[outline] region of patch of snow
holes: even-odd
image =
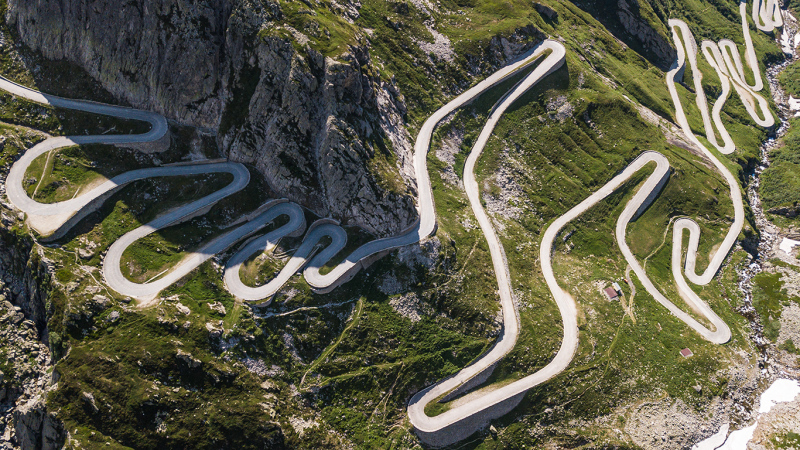
[[[786,254],[791,255],[791,253],[792,249],[796,246],[800,246],[800,241],[795,240],[787,238],[783,238],[783,239],[779,246],[780,250],[784,251]]]
[[[788,30],[784,30],[781,35],[780,41],[779,42],[784,53],[792,56],[794,48],[792,36],[790,34]],[[795,35],[795,41],[797,40]]]
[[[720,428],[718,432],[706,439],[692,446],[691,450],[714,450],[718,448],[725,443],[727,435],[729,428],[729,424],[726,423]]]
[[[752,438],[758,424],[758,420],[752,425],[747,427],[733,432],[725,438],[729,428],[728,424],[723,425],[717,433],[710,437],[694,445],[691,450],[746,450],[748,444]],[[760,400],[759,415],[768,413],[776,403],[792,402],[800,393],[800,384],[797,380],[783,379],[776,379],[767,390],[762,393]]]
[[[789,105],[790,110],[795,111],[800,110],[800,99],[796,99],[792,96],[790,95],[788,103]]]
[[[759,411],[760,414],[769,412],[775,404],[780,403],[793,401],[800,393],[800,384],[797,380],[781,379],[777,379],[761,396]]]
[[[757,425],[757,423],[748,427],[732,432],[728,437],[723,446],[717,448],[720,450],[747,450],[747,444],[752,438]]]

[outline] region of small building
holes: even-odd
[[[614,300],[618,298],[619,297],[619,293],[611,287],[604,288],[604,292],[609,299],[610,300]]]
[[[685,348],[680,351],[680,355],[686,358],[693,356],[693,352],[688,348]]]
[[[623,292],[622,291],[621,287],[617,282],[613,282],[612,285],[613,288],[619,293]]]

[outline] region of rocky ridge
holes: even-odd
[[[184,0],[137,0],[118,6],[106,0],[74,0],[61,5],[44,0],[9,0],[6,21],[20,42],[49,59],[66,60],[77,64],[121,102],[160,112],[172,120],[212,132],[222,153],[232,160],[254,165],[275,192],[307,207],[320,216],[332,217],[348,225],[358,226],[379,237],[395,234],[411,226],[416,219],[411,137],[407,129],[405,99],[394,77],[379,76],[379,67],[386,66],[370,53],[370,30],[355,28],[352,44],[326,55],[312,47],[313,40],[331,34],[321,23],[313,20],[300,30],[288,25],[286,7],[270,0],[205,0],[197,3]],[[456,55],[450,43],[440,43],[448,57],[437,57],[460,73],[440,86],[444,94],[457,95],[479,78],[521,56],[546,36],[534,25],[526,25],[505,36],[497,36],[464,55]],[[299,13],[317,16],[316,8],[324,7],[352,25],[359,17],[359,1],[324,3],[308,1]],[[428,14],[427,27],[435,35],[432,12],[439,9],[428,2],[416,2],[414,7]],[[441,72],[427,55],[418,62],[421,70]],[[557,20],[557,13],[542,9],[548,20]]]
[[[21,448],[54,449],[63,446],[65,435],[61,422],[47,411],[44,402],[45,393],[53,388],[57,375],[52,369],[53,363],[48,343],[50,337],[46,326],[52,312],[47,302],[47,289],[50,270],[35,251],[29,238],[19,236],[0,227],[0,449]],[[4,209],[3,218],[8,217]]]
[[[160,112],[176,122],[216,131],[218,146],[231,160],[254,164],[274,190],[324,216],[331,216],[349,225],[357,225],[379,235],[393,234],[409,226],[417,218],[412,199],[414,191],[408,134],[402,126],[405,107],[397,89],[379,78],[365,47],[354,47],[333,59],[297,42],[304,35],[296,29],[294,39],[287,37],[280,5],[272,1],[216,0],[193,2],[182,0],[147,1],[139,0],[122,5],[106,0],[82,0],[63,3],[10,0],[6,20],[22,42],[48,59],[64,59],[78,64],[123,103]],[[358,3],[348,2],[335,9],[350,21],[357,17]],[[377,171],[369,167],[376,155],[390,162],[390,170]],[[405,179],[394,175],[399,170]]]

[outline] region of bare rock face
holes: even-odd
[[[515,60],[548,37],[544,32],[532,25],[528,25],[517,29],[510,36],[496,36],[492,38],[486,48],[480,52],[473,55],[468,54],[464,55],[468,62],[468,70],[473,75],[485,76],[497,70],[498,67],[501,67]]]
[[[253,92],[249,98],[239,98],[231,103],[241,109],[243,101],[249,104],[247,116],[226,129],[227,119],[220,131],[220,139],[233,160],[254,164],[273,189],[325,216],[331,216],[378,234],[393,234],[409,226],[416,217],[411,197],[383,189],[368,165],[377,152],[392,152],[383,147],[384,137],[391,141],[391,117],[400,115],[400,99],[390,95],[385,102],[379,102],[379,91],[385,95],[393,90],[376,76],[370,76],[372,69],[369,53],[363,48],[352,48],[350,53],[338,61],[307,48],[305,55],[296,52],[290,42],[276,37],[267,37],[259,42],[237,73],[251,74],[251,80],[237,80],[233,98],[244,96],[240,92]],[[411,147],[404,129],[400,125],[401,139],[393,146],[401,167],[412,165]],[[249,89],[243,83],[254,83]]]
[[[748,444],[748,449],[761,450],[778,447],[776,443],[786,445],[786,441],[790,433],[796,433],[800,428],[800,399],[796,398],[790,402],[777,404],[766,414],[758,419],[758,423],[751,440]],[[778,448],[791,448],[791,443],[785,447]]]
[[[664,70],[668,69],[675,60],[677,54],[675,49],[671,46],[666,25],[666,18],[657,14],[649,6],[654,2],[645,0],[595,0],[590,2],[571,0],[574,4],[591,15],[601,23],[617,38],[638,52],[653,64]]]
[[[36,397],[14,411],[15,432],[19,448],[28,449],[57,450],[62,448],[65,440],[66,434],[62,423],[46,411],[42,397]]]
[[[790,219],[796,217],[800,214],[800,205],[794,205],[792,206],[778,207],[770,209],[768,212],[772,214],[782,215]]]
[[[225,24],[226,0],[163,0],[120,2],[113,0],[77,0],[73,1],[21,0],[8,2],[7,20],[26,44],[50,59],[65,59],[77,63],[117,97],[137,107],[154,110],[179,121],[212,128],[221,112],[222,100],[217,94],[220,82]]]
[[[254,164],[274,190],[322,215],[362,227],[378,235],[391,235],[411,225],[417,217],[413,204],[414,186],[410,141],[402,123],[405,107],[397,90],[379,79],[366,49],[355,47],[335,59],[321,55],[307,46],[308,37],[281,23],[282,13],[278,3],[270,0],[134,0],[121,3],[110,0],[8,0],[7,21],[25,44],[51,59],[65,59],[80,65],[118,99],[140,108],[157,111],[178,122],[215,131],[222,151],[234,161]],[[338,2],[341,16],[350,21],[358,17],[358,1]],[[376,155],[391,162],[390,170],[377,171],[371,166]]]
[[[0,372],[0,448],[22,448],[49,449],[62,448],[65,436],[61,423],[46,410],[44,400],[47,390],[53,386],[54,376],[48,371],[53,364],[47,340],[57,339],[56,333],[48,333],[47,323],[52,313],[52,305],[47,303],[50,269],[32,248],[32,241],[26,236],[21,236],[0,227],[0,347],[6,372]],[[4,206],[0,206],[0,211],[4,212]]]
[[[48,295],[47,284],[42,282],[49,279],[49,272],[45,263],[37,253],[32,250],[32,240],[7,231],[3,229],[0,233],[0,294],[16,306],[20,308],[25,318],[33,322],[39,333],[43,333],[43,340],[47,339],[46,323],[52,312],[52,306],[47,300]]]
[[[534,7],[539,14],[544,18],[548,20],[557,20],[558,16],[557,12],[551,8],[543,4],[534,1]]]
[[[665,38],[661,35],[642,17],[638,0],[618,0],[618,7],[617,14],[620,22],[625,31],[638,41],[645,51],[649,52],[653,55],[656,62],[660,63],[659,65],[666,67],[676,58],[676,51]]]

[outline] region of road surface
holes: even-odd
[[[244,286],[239,275],[242,262],[254,254],[272,249],[283,236],[299,236],[306,227],[301,208],[289,202],[279,200],[266,205],[257,216],[217,238],[183,260],[163,278],[144,284],[130,282],[121,275],[120,258],[126,247],[150,233],[200,214],[220,199],[243,188],[249,179],[244,166],[228,163],[148,169],[125,173],[73,200],[45,206],[30,199],[21,187],[26,167],[38,156],[55,148],[90,143],[135,143],[159,139],[166,131],[166,121],[157,114],[48,96],[0,78],[0,88],[30,100],[60,107],[150,122],[153,129],[141,135],[52,138],[29,150],[14,166],[7,181],[10,202],[31,216],[51,218],[49,228],[58,229],[97,200],[132,180],[150,177],[225,171],[234,174],[234,181],[220,191],[165,214],[150,223],[124,235],[110,247],[102,268],[106,281],[115,291],[147,301],[215,254],[248,237],[279,216],[289,216],[288,223],[245,244],[227,263],[224,278],[226,287],[238,298],[258,302],[270,298],[291,276],[302,270],[307,282],[317,291],[326,292],[351,278],[369,260],[401,246],[414,244],[431,235],[436,229],[436,217],[426,158],[434,130],[439,122],[492,87],[541,59],[541,63],[497,103],[466,161],[464,183],[467,196],[489,246],[498,285],[503,317],[502,333],[492,349],[458,373],[413,395],[408,408],[408,417],[421,439],[432,446],[455,443],[515,407],[530,388],[540,385],[564,370],[571,362],[578,345],[577,306],[570,294],[558,285],[551,263],[553,243],[563,227],[619,188],[637,172],[652,167],[652,173],[622,211],[614,231],[624,257],[651,296],[708,341],[722,344],[730,339],[730,329],[693,291],[686,280],[701,286],[710,283],[733,246],[744,224],[743,202],[738,182],[723,163],[699,141],[690,129],[675,85],[687,62],[691,67],[697,92],[702,92],[701,74],[697,66],[697,44],[684,21],[669,20],[679,57],[667,75],[667,85],[676,108],[676,120],[686,135],[716,167],[730,187],[735,219],[706,270],[698,275],[695,269],[701,229],[691,218],[676,219],[673,230],[672,273],[682,298],[714,325],[710,330],[659,293],[627,245],[626,227],[650,205],[669,178],[670,167],[663,154],[645,151],[609,182],[547,227],[539,249],[543,275],[561,313],[564,336],[557,354],[547,366],[526,377],[483,394],[469,394],[449,410],[432,418],[424,412],[425,406],[443,396],[465,392],[483,383],[497,363],[514,348],[519,332],[519,320],[511,295],[510,279],[502,245],[481,203],[474,167],[495,126],[508,107],[534,85],[564,64],[566,51],[562,44],[548,39],[518,61],[502,69],[448,103],[425,121],[415,144],[414,163],[419,195],[418,204],[419,219],[409,230],[393,237],[375,240],[360,246],[324,276],[319,269],[346,245],[346,232],[336,223],[327,218],[312,224],[302,243],[279,274],[267,284],[257,287]],[[724,154],[736,149],[719,116],[732,85],[757,124],[770,127],[774,121],[763,98],[755,93],[763,87],[747,24],[745,2],[741,7],[747,61],[755,76],[755,84],[747,85],[737,47],[731,41],[702,42],[703,53],[722,81],[723,91],[710,112],[704,95],[697,98],[708,140]],[[752,11],[759,28],[766,31],[782,24],[776,0],[756,1]],[[684,231],[690,233],[683,272],[681,268]],[[323,248],[321,242],[327,238],[332,242]],[[720,136],[724,144],[718,145],[716,133]]]
[[[166,176],[170,174],[163,170],[145,169],[122,174],[71,200],[50,204],[42,204],[29,198],[23,186],[26,170],[36,158],[50,151],[71,146],[95,143],[108,144],[130,144],[156,141],[163,137],[169,129],[163,116],[154,113],[127,108],[84,101],[72,100],[44,94],[20,85],[0,76],[0,89],[19,97],[38,103],[55,107],[76,110],[127,119],[144,121],[150,123],[151,128],[147,133],[131,135],[108,135],[57,137],[47,139],[27,151],[11,168],[6,181],[6,193],[9,200],[13,205],[28,215],[28,224],[43,236],[49,236],[58,231],[71,219],[82,211],[84,216],[89,210],[99,206],[95,200],[116,190],[130,182],[152,176]]]
[[[686,23],[671,19],[670,24],[678,51],[678,59],[667,75],[667,84],[676,108],[676,117],[683,131],[714,165],[729,185],[735,213],[734,222],[704,272],[698,276],[695,269],[701,228],[693,220],[686,218],[676,219],[673,230],[672,273],[681,296],[689,305],[712,323],[714,329],[709,329],[667,299],[652,283],[626,243],[626,226],[645,210],[669,178],[669,164],[664,156],[655,152],[644,152],[620,174],[580,204],[555,220],[546,230],[540,248],[540,260],[544,277],[561,313],[564,332],[561,346],[554,359],[546,366],[533,374],[482,395],[468,395],[445,412],[433,417],[427,415],[424,410],[429,403],[441,398],[452,398],[453,392],[466,391],[478,385],[490,375],[497,362],[513,348],[518,334],[518,317],[513,305],[507,267],[499,240],[481,204],[477,182],[474,176],[474,166],[501,114],[520,95],[517,89],[508,95],[490,117],[466,162],[464,180],[465,188],[474,212],[489,245],[499,288],[504,324],[500,337],[492,349],[463,370],[413,396],[408,407],[409,418],[422,440],[433,446],[449,445],[465,438],[494,419],[505,414],[520,402],[527,390],[548,380],[565,369],[571,362],[578,344],[577,307],[572,297],[558,285],[552,270],[551,259],[553,241],[566,224],[609,195],[634,174],[650,163],[656,163],[655,170],[627,205],[617,222],[615,234],[623,255],[649,294],[672,313],[710,342],[722,344],[730,340],[730,327],[688,286],[687,277],[693,284],[706,285],[713,279],[736,241],[744,222],[743,202],[738,182],[723,163],[697,139],[690,129],[675,86],[677,75],[683,73],[688,53],[697,92],[703,92],[701,81],[702,75],[696,66],[697,45]],[[746,22],[746,3],[742,2],[741,9],[748,62],[755,75],[755,85],[746,84],[738,50],[731,41],[722,41],[719,45],[704,41],[704,53],[723,81],[723,93],[715,103],[713,113],[714,122],[724,141],[724,146],[717,146],[705,96],[697,96],[697,102],[703,117],[708,139],[722,152],[729,153],[736,149],[719,117],[732,83],[749,113],[757,124],[767,127],[775,123],[765,100],[754,92],[762,89],[763,85]],[[684,230],[690,234],[683,274],[681,270]],[[542,74],[534,72],[524,82],[529,87],[538,82]],[[753,14],[764,5],[756,1]],[[560,52],[555,51],[548,59],[557,53],[563,59],[563,46]]]

